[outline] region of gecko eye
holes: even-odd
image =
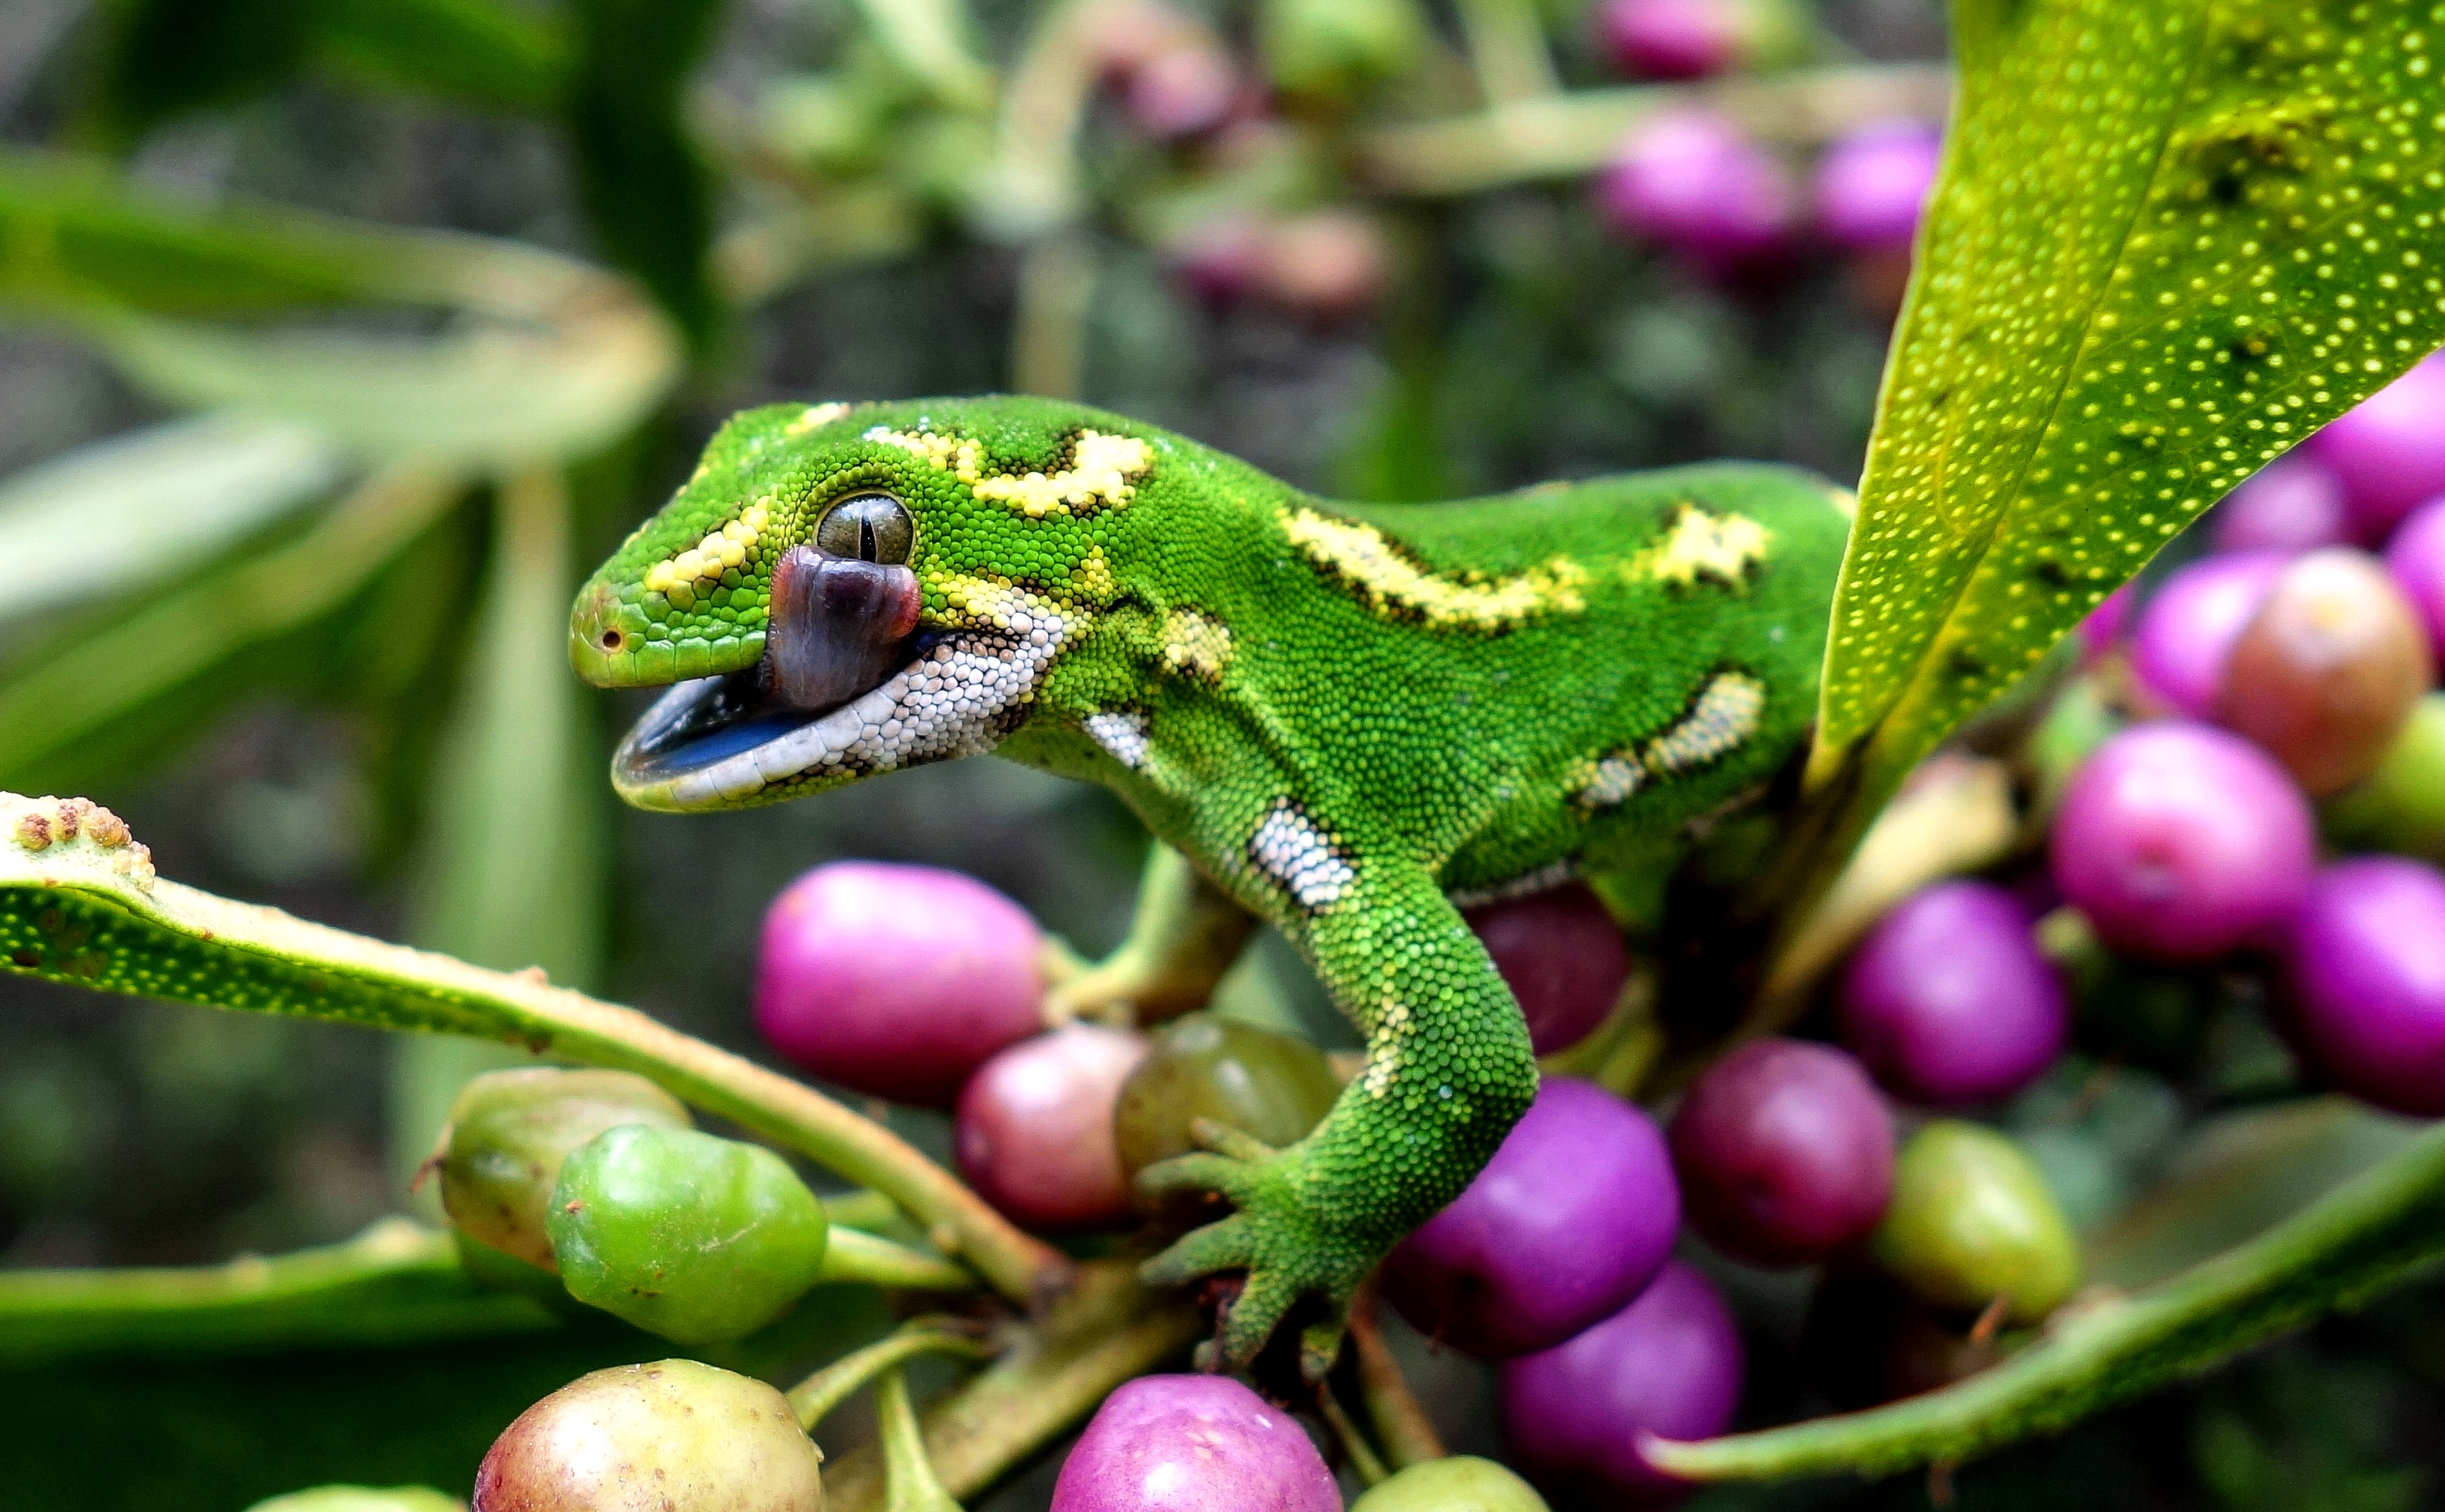
[[[908,512],[899,501],[887,494],[869,492],[850,496],[833,505],[821,518],[816,526],[814,545],[827,555],[887,564],[903,564],[907,559],[914,530]]]

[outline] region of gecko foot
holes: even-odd
[[[1247,1279],[1215,1339],[1211,1367],[1228,1372],[1246,1369],[1291,1309],[1304,1298],[1317,1297],[1326,1306],[1326,1318],[1301,1331],[1300,1370],[1310,1380],[1320,1379],[1337,1353],[1352,1295],[1381,1256],[1382,1246],[1362,1242],[1333,1226],[1313,1193],[1298,1146],[1276,1153],[1235,1131],[1199,1129],[1205,1143],[1239,1147],[1235,1151],[1186,1154],[1149,1167],[1138,1176],[1140,1189],[1152,1196],[1179,1190],[1214,1191],[1232,1201],[1238,1211],[1190,1233],[1142,1266],[1141,1276],[1152,1285],[1176,1285],[1218,1271],[1243,1270]]]

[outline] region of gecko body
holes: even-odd
[[[1384,1250],[1465,1187],[1534,1095],[1536,1071],[1518,1007],[1457,910],[1468,901],[1669,861],[1692,830],[1756,800],[1805,742],[1848,517],[1840,489],[1782,467],[1718,463],[1432,505],[1350,505],[1311,497],[1218,451],[1117,415],[1048,400],[992,398],[759,408],[726,425],[689,481],[582,589],[571,620],[572,661],[599,686],[672,686],[620,747],[614,785],[641,807],[703,811],[779,802],[918,763],[989,752],[1111,787],[1216,890],[1291,938],[1367,1039],[1368,1063],[1313,1134],[1281,1152],[1232,1145],[1157,1167],[1151,1184],[1219,1189],[1237,1211],[1184,1239],[1148,1267],[1158,1281],[1229,1269],[1248,1273],[1220,1341],[1226,1363],[1244,1362],[1301,1296],[1321,1296],[1332,1318]],[[1312,1362],[1334,1337],[1330,1320],[1310,1338]]]

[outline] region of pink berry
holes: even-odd
[[[2374,774],[2434,678],[2427,636],[2416,610],[2377,558],[2350,546],[2333,546],[2304,554],[2286,566],[2230,653],[2218,704],[2218,720],[2271,754],[2312,798],[2332,796]]]
[[[1818,162],[1811,194],[1819,227],[1833,244],[1849,251],[1905,249],[1910,246],[1940,164],[1942,147],[1939,130],[1918,120],[1890,120],[1866,125],[1837,140]]]
[[[1608,1017],[1630,973],[1630,959],[1618,926],[1596,895],[1583,884],[1576,884],[1470,909],[1464,914],[1513,993],[1527,1022],[1535,1054],[1545,1056],[1581,1042]]]
[[[1050,1512],[1340,1512],[1342,1503],[1334,1478],[1296,1418],[1229,1377],[1203,1374],[1156,1374],[1132,1379],[1108,1395],[1063,1463],[1052,1496]]]
[[[1669,1256],[1680,1213],[1671,1163],[1661,1135],[1644,1113],[1594,1084],[1566,1078],[1548,1078],[1531,1107],[1467,1189],[1396,1247],[1383,1270],[1386,1295],[1414,1327],[1451,1347],[1479,1357],[1505,1357],[1550,1347],[1618,1310],[1638,1294]]]
[[[1957,880],[1929,886],[1887,913],[1857,950],[1842,979],[1839,1009],[1841,1037],[1881,1083],[1904,1098],[1938,1106],[1980,1103],[2011,1095],[2038,1077],[2062,1052],[2068,1026],[2068,1007],[2062,985],[2033,941],[2029,917],[2010,894],[1984,881]]]
[[[1169,138],[1210,131],[1228,118],[1239,97],[1241,82],[1229,57],[1209,40],[1201,38],[1162,48],[1132,69],[1122,97],[1131,121],[1150,136]]]
[[[2317,878],[2291,931],[2287,953],[2290,1035],[2307,1061],[2343,1091],[2398,1113],[2425,1117],[2445,1115],[2445,876],[2418,862],[2398,857],[2363,857],[2336,864]]]
[[[1744,0],[1605,0],[1595,20],[1598,43],[1619,70],[1635,78],[1664,81],[1697,79],[1721,73],[1738,65],[1748,46],[1752,24]]]
[[[2275,552],[2249,552],[2210,557],[2185,565],[2168,578],[2142,608],[2132,649],[2132,667],[2144,691],[2170,710],[2199,719],[2213,718],[2230,649],[2284,569],[2288,558]]]
[[[2266,551],[2294,553],[2346,542],[2352,537],[2343,486],[2332,470],[2306,452],[2296,451],[2276,460],[2233,489],[2216,507],[2211,517],[2213,544],[2219,552]]]
[[[1506,1362],[1501,1372],[1501,1397],[1506,1436],[1521,1468],[1560,1505],[1644,1509],[1670,1506],[1686,1496],[1690,1487],[1652,1468],[1640,1450],[1646,1435],[1679,1440],[1709,1438],[1728,1427],[1740,1399],[1745,1359],[1737,1324],[1713,1286],[1695,1270],[1678,1261],[1667,1263],[1652,1283],[1621,1311],[1552,1349]]]
[[[1670,1140],[1687,1217],[1697,1231],[1729,1254],[1764,1265],[1788,1265],[1819,1261],[1867,1236],[1882,1216],[1893,1189],[1894,1140],[1885,1104],[1856,1060],[1832,1046],[1789,1040],[1763,1040],[1745,1044],[1709,1065],[1693,1082],[1672,1120]]]
[[[2106,741],[2073,776],[2052,823],[2051,858],[2055,882],[2111,949],[2155,960],[2187,964],[2213,960],[2283,926],[2305,895],[2314,859],[2314,831],[2307,802],[2281,767],[2256,747],[2224,730],[2182,720],[2128,728]]]
[[[2386,549],[2386,565],[2421,618],[2436,660],[2445,664],[2445,496],[2420,506],[2396,531]]]
[[[1092,1229],[1119,1223],[1130,1214],[1129,1194],[1113,1127],[1121,1087],[1148,1051],[1138,1036],[1091,1024],[1075,1023],[1000,1051],[976,1072],[959,1097],[953,1143],[960,1171],[990,1204],[1025,1227],[1052,1232]]]
[[[2422,502],[2445,491],[2445,359],[2434,355],[2315,433],[2305,445],[2344,483],[2353,528],[2364,543],[2380,544],[2398,522]]]
[[[1660,245],[1710,273],[1726,274],[1758,265],[1785,249],[1794,215],[1794,193],[1784,167],[1727,119],[1709,111],[1692,108],[1661,112],[1630,131],[1597,185],[1598,207],[1612,223],[1630,235]]]
[[[863,1093],[927,1106],[948,1106],[971,1073],[996,1051],[1041,1028],[1040,931],[1026,912],[1005,895],[968,876],[924,866],[846,860],[820,866],[800,876],[775,900],[764,920],[756,990],[757,1026],[777,1051],[808,1071]]]

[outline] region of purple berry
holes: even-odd
[[[2375,856],[2337,863],[2318,877],[2294,923],[2287,952],[2291,1036],[2304,1058],[2336,1086],[2377,1106],[2418,1117],[2445,1116],[2445,875],[2417,861]]]
[[[1527,1023],[1535,1054],[1544,1056],[1576,1044],[1594,1031],[1612,1010],[1631,969],[1619,926],[1591,889],[1576,884],[1471,909],[1465,915],[1513,993]]]
[[[2294,553],[2343,543],[2352,538],[2343,487],[2334,471],[2311,454],[2297,451],[2281,457],[2239,485],[2217,506],[2212,517],[2212,543],[2218,552],[2268,551]]]
[[[1040,931],[1025,911],[1006,896],[973,878],[931,867],[847,860],[820,866],[799,877],[775,899],[764,921],[756,989],[757,1027],[777,1051],[803,1068],[862,1093],[926,1106],[947,1107],[972,1072],[997,1050],[1041,1029]]]
[[[1640,1451],[1643,1435],[1680,1440],[1712,1437],[1728,1426],[1739,1402],[1745,1360],[1735,1321],[1709,1282],[1678,1261],[1668,1263],[1646,1290],[1625,1308],[1557,1347],[1504,1363],[1500,1387],[1505,1430],[1515,1458],[1530,1479],[1562,1503],[1634,1508],[1669,1507],[1690,1488],[1651,1467]]]
[[[1784,248],[1793,216],[1793,190],[1782,165],[1727,119],[1700,108],[1661,112],[1630,131],[1597,186],[1599,208],[1611,222],[1630,235],[1657,243],[1711,273],[1732,273],[1759,264]]]
[[[1131,1205],[1113,1124],[1122,1086],[1147,1053],[1147,1043],[1136,1035],[1077,1022],[1001,1050],[979,1069],[959,1097],[953,1144],[961,1173],[990,1204],[1026,1228],[1055,1232],[1109,1226],[1128,1218]]]
[[[1679,1199],[1665,1141],[1644,1113],[1591,1083],[1564,1078],[1546,1079],[1531,1107],[1467,1189],[1392,1251],[1384,1273],[1385,1293],[1411,1325],[1465,1354],[1503,1358],[1547,1348],[1625,1306],[1654,1275],[1669,1254],[1679,1219]]]
[[[2173,573],[2148,600],[2141,613],[2132,651],[2132,667],[2145,691],[2171,710],[2202,720],[2213,717],[2230,649],[2289,560],[2279,552],[2249,552],[2213,556],[2188,564]]]
[[[1935,126],[1918,120],[1887,120],[1865,125],[1834,142],[1818,163],[1811,191],[1817,223],[1829,241],[1848,251],[1873,251],[1907,249],[1913,240],[1924,206],[1935,181],[1941,158],[1941,134]]]
[[[1748,46],[1751,23],[1742,0],[1606,0],[1594,20],[1599,44],[1619,70],[1633,77],[1662,81],[1700,79],[1735,67]]]
[[[2051,871],[2065,898],[2082,911],[2102,941],[2114,950],[2167,963],[2210,961],[2283,925],[2305,896],[2314,860],[2314,839],[2308,804],[2280,766],[2257,747],[2224,730],[2180,720],[2128,728],[2106,741],[2072,779],[2053,821]]]
[[[1672,1120],[1670,1142],[1687,1215],[1696,1230],[1726,1252],[1759,1264],[1786,1265],[1819,1261],[1862,1238],[1876,1226],[1891,1196],[1895,1141],[1884,1103],[1856,1060],[1832,1046],[1789,1040],[1763,1040],[1745,1044],[1710,1065],[1693,1082]]]
[[[1059,1469],[1050,1512],[1340,1512],[1341,1502],[1334,1477],[1296,1419],[1233,1378],[1208,1374],[1156,1374],[1132,1379],[1107,1397]]]
[[[1885,914],[1855,952],[1842,981],[1839,1010],[1842,1040],[1886,1088],[1913,1101],[1942,1106],[1988,1102],[2018,1091],[2041,1074],[2062,1052],[2068,1020],[2065,993],[2052,968],[2035,947],[2027,915],[2010,893],[1987,883],[1959,879],[1923,889]]]
[[[2324,427],[2308,440],[2307,447],[2343,481],[2354,531],[2364,543],[2381,543],[2398,523],[2421,503],[2445,490],[2445,358],[2432,355],[2400,378]]]
[[[1286,310],[1315,321],[1329,323],[1353,318],[1372,304],[1384,286],[1388,256],[1382,233],[1371,217],[1354,210],[1328,209],[1287,218],[1269,227],[1262,244],[1257,290]]]
[[[2422,505],[2397,530],[2386,548],[2386,565],[2417,612],[2428,634],[2433,654],[2439,662],[2445,662],[2445,496]]]
[[[1265,224],[1245,215],[1226,214],[1192,226],[1165,246],[1165,254],[1174,280],[1194,299],[1210,305],[1227,305],[1246,299],[1259,290],[1266,276],[1268,232]]]

